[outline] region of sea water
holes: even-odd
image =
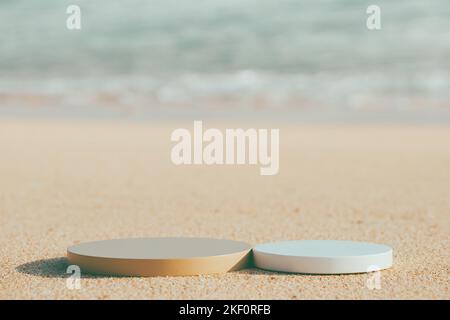
[[[181,117],[282,117],[299,120],[338,121],[342,120],[450,122],[450,2],[446,0],[399,0],[395,1],[337,0],[130,0],[126,1],[50,0],[42,1],[0,0],[0,115],[145,118],[158,117],[174,118]],[[66,8],[73,3],[81,8],[81,30],[68,30],[66,26]],[[367,7],[374,4],[381,8],[381,30],[367,30]]]

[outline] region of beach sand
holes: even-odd
[[[402,126],[353,126],[349,125],[319,126],[280,124],[280,173],[275,176],[259,176],[259,166],[174,166],[170,160],[170,132],[179,127],[192,128],[192,121],[176,123],[133,123],[0,120],[0,299],[120,299],[124,298],[151,299],[352,299],[449,298],[450,136],[450,127]],[[263,242],[290,239],[345,239],[386,243],[394,248],[394,268],[381,272],[381,289],[372,291],[365,285],[370,275],[294,275],[252,269],[212,276],[136,278],[113,278],[82,275],[80,290],[69,290],[66,286],[66,247],[79,242],[113,238],[159,236],[188,236],[227,238],[257,244]],[[254,123],[225,123],[225,127],[256,127]],[[204,126],[216,126],[206,121]]]

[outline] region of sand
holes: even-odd
[[[170,132],[177,127],[192,127],[192,121],[173,124],[0,120],[0,298],[7,299],[185,299],[411,299],[449,299],[450,135],[450,127],[402,126],[310,126],[287,124],[280,125],[281,156],[279,174],[275,176],[260,176],[258,166],[174,166],[170,160]],[[381,272],[381,288],[372,290],[365,285],[370,276],[363,274],[327,276],[286,274],[249,269],[222,275],[183,277],[127,278],[95,277],[83,274],[80,289],[71,291],[66,285],[66,247],[84,241],[126,237],[154,237],[158,236],[194,236],[227,238],[256,244],[269,241],[292,239],[345,239],[386,243],[394,248],[394,268]],[[224,124],[229,127],[255,127],[254,123]]]

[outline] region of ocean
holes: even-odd
[[[67,0],[28,1],[24,0],[0,0],[0,116],[149,119],[154,118],[244,118],[248,117],[281,118],[298,121],[403,122],[450,123],[450,2],[446,0],[400,0],[394,1],[338,0],[150,0],[109,1]],[[81,30],[70,30],[66,27],[67,7],[74,4],[81,8]],[[381,10],[381,30],[369,30],[366,26],[368,5],[378,5]]]

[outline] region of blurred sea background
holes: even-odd
[[[148,119],[213,118],[255,118],[310,122],[375,122],[450,123],[450,2],[446,0],[399,0],[395,1],[357,0],[132,0],[124,1],[52,0],[40,1],[18,0],[0,0],[0,117],[42,117]],[[66,9],[71,3],[81,7],[81,30],[67,30],[66,25]],[[380,5],[382,30],[371,31],[366,28],[367,7],[372,4]]]

